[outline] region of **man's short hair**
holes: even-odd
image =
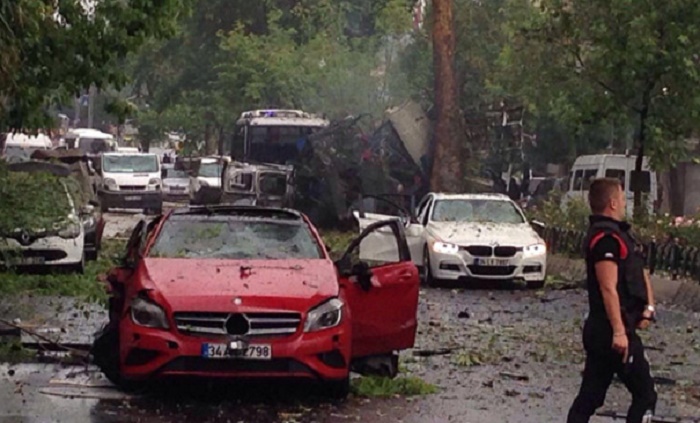
[[[589,203],[591,210],[594,214],[598,214],[603,213],[616,193],[622,188],[620,180],[615,178],[600,178],[594,180],[591,184],[589,190]]]

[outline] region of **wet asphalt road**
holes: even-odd
[[[439,387],[438,394],[416,398],[369,399],[355,398],[339,403],[310,399],[314,392],[294,386],[263,385],[209,386],[172,383],[167,387],[144,395],[131,396],[115,390],[91,367],[54,364],[0,364],[0,423],[19,422],[310,422],[396,422],[533,423],[562,422],[578,387],[583,358],[580,342],[580,327],[586,304],[585,293],[579,290],[543,291],[424,289],[422,293],[419,312],[420,326],[415,350],[402,353],[402,373],[419,377]],[[660,378],[658,414],[700,417],[700,316],[661,306],[659,323],[646,335],[650,358],[655,375]],[[630,400],[621,384],[615,383],[611,388],[604,409],[624,412]],[[134,215],[109,216],[108,232],[119,233],[138,221]],[[613,421],[605,418],[594,418],[593,422]]]

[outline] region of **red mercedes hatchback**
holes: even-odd
[[[111,270],[108,279],[111,295],[109,305],[110,321],[96,340],[93,350],[95,361],[110,380],[122,386],[169,376],[191,376],[209,378],[296,378],[323,382],[331,396],[345,396],[348,391],[350,370],[394,376],[397,372],[397,351],[414,346],[419,285],[418,271],[411,260],[402,225],[398,220],[379,222],[369,227],[353,242],[340,260],[334,263],[317,232],[305,216],[293,210],[228,206],[175,210],[149,223],[141,221],[132,232],[123,266]],[[392,233],[396,241],[395,250],[383,252],[381,263],[360,255],[360,244],[372,241],[374,232]]]

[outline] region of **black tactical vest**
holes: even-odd
[[[585,254],[587,266],[587,284],[589,295],[590,317],[598,320],[607,318],[600,288],[595,272],[594,264],[591,255],[595,242],[605,235],[611,235],[619,241],[621,253],[618,265],[618,283],[617,287],[624,324],[628,331],[633,331],[639,321],[648,302],[648,298],[644,276],[645,259],[643,247],[630,232],[629,224],[598,216],[591,216],[591,222],[585,242]]]

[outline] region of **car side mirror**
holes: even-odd
[[[546,227],[546,225],[542,222],[536,220],[532,220],[531,223],[532,226],[539,229],[544,230]]]
[[[357,281],[361,288],[365,291],[369,291],[372,285],[371,282],[372,272],[368,264],[364,262],[359,262],[352,267],[352,275],[357,277]]]
[[[87,205],[83,205],[80,210],[80,214],[83,216],[88,216],[93,214],[95,210],[95,206],[91,204],[85,204]]]

